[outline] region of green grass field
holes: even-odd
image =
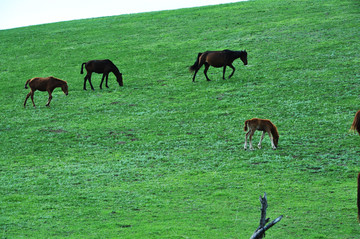
[[[267,192],[269,205],[267,215],[272,219],[284,214],[283,219],[266,233],[266,238],[359,238],[360,227],[356,217],[356,178],[360,168],[360,136],[348,131],[356,112],[360,107],[360,41],[360,2],[352,0],[256,0],[225,5],[99,18],[57,23],[0,31],[0,109],[1,113],[0,130],[0,237],[8,238],[249,238],[257,227],[260,217],[259,196]],[[212,81],[207,82],[201,68],[194,84],[188,67],[194,63],[198,52],[224,49],[247,50],[249,65],[245,66],[239,59],[234,64],[237,70],[231,79],[222,80],[222,69],[210,68],[208,73]],[[278,127],[280,137],[278,150],[272,150],[267,135],[260,150],[244,151],[243,122],[252,117],[268,118]],[[124,87],[119,87],[113,74],[109,76],[109,89],[99,90],[101,75],[92,75],[95,91],[82,89],[84,75],[80,75],[81,63],[94,59],[111,59],[124,75]],[[48,95],[44,92],[35,92],[36,109],[30,103],[24,109],[23,102],[28,91],[23,88],[28,78],[51,75],[66,80],[69,85],[69,95],[65,96],[59,88],[54,91],[51,107],[45,107]],[[255,134],[255,146],[260,137],[259,132]]]

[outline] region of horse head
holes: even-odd
[[[240,58],[244,64],[245,65],[247,65],[248,64],[247,59],[247,54],[246,50],[242,51],[241,50]]]
[[[123,82],[122,73],[119,73],[117,76],[117,81],[121,87],[122,85],[123,87]]]
[[[279,136],[274,136],[273,134],[273,141],[276,148],[278,147],[278,144]]]
[[[65,95],[68,95],[68,86],[66,82],[61,86],[61,88]]]

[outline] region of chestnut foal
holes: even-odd
[[[249,131],[245,134],[245,141],[244,148],[246,151],[247,147],[247,139],[248,135],[249,137],[250,150],[254,150],[253,146],[252,145],[252,137],[254,133],[256,130],[263,131],[262,135],[259,142],[258,146],[259,150],[261,148],[261,144],[265,134],[265,132],[267,132],[269,136],[271,141],[271,145],[274,150],[277,148],[278,144],[279,135],[276,126],[269,120],[265,119],[253,118],[254,119],[246,120],[245,122],[244,131],[247,131],[249,127]]]
[[[34,93],[36,90],[43,91],[47,91],[49,95],[48,101],[46,105],[47,106],[49,106],[52,98],[52,93],[55,88],[60,87],[65,94],[66,95],[68,95],[68,87],[67,82],[57,78],[51,76],[44,78],[38,77],[27,80],[25,85],[25,89],[28,89],[27,85],[29,85],[31,89],[32,90],[28,93],[24,102],[24,107],[26,106],[26,102],[31,95],[31,99],[34,107],[36,107],[34,101],[33,96],[34,98]]]

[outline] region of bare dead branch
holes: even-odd
[[[268,205],[267,202],[267,196],[265,191],[264,196],[265,197],[259,197],[261,204],[261,216],[259,226],[251,237],[250,239],[260,239],[265,237],[265,232],[273,226],[282,219],[283,216],[282,215],[277,218],[268,224],[266,224],[270,221],[270,217],[266,219],[266,210]]]

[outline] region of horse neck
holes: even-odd
[[[233,56],[234,54],[234,59],[240,58],[243,54],[243,51],[234,51]]]
[[[113,64],[112,71],[113,73],[117,78],[120,77],[120,73],[121,74],[117,67],[114,65]]]
[[[52,86],[53,90],[54,89],[58,87],[61,87],[66,84],[66,82],[62,80],[58,79],[54,79]]]
[[[271,135],[272,133],[273,137],[278,139],[279,137],[279,136],[276,126],[272,124],[270,129],[271,131]]]
[[[242,55],[242,51],[232,51],[228,50],[229,54],[228,53],[228,58],[231,62],[241,57]]]
[[[54,79],[54,86],[58,87],[62,86],[65,82],[59,79]]]

